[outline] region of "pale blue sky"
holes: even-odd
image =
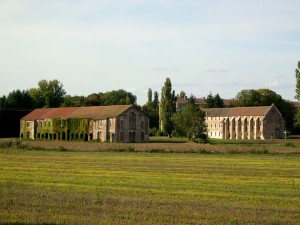
[[[50,80],[57,79],[63,83],[67,94],[82,95],[120,89],[124,89],[131,92],[137,96],[139,104],[145,104],[148,88],[160,92],[166,77],[170,77],[176,94],[183,90],[189,95],[192,94],[198,97],[208,96],[209,92],[219,93],[222,98],[231,98],[244,89],[270,88],[286,99],[294,101],[295,89],[295,69],[300,58],[300,0],[294,0],[223,0],[198,1],[190,0],[112,0],[108,1],[70,0],[0,0],[0,95],[7,95],[11,90],[35,87],[40,79]]]

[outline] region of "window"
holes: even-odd
[[[120,122],[120,129],[123,130],[124,130],[124,119],[121,119]]]
[[[102,120],[98,120],[98,128],[101,128],[102,126]]]
[[[129,129],[134,130],[136,129],[136,114],[133,112],[131,112],[129,116],[129,122],[130,120]]]
[[[144,121],[142,119],[141,124],[141,130],[145,129],[144,128]]]

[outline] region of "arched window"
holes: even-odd
[[[129,116],[129,129],[134,130],[136,129],[136,114],[133,112],[131,112]]]
[[[233,117],[231,124],[233,131],[237,130],[236,129],[235,117],[234,119]]]

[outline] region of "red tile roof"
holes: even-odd
[[[101,119],[112,118],[116,117],[121,114],[125,111],[132,107],[132,105],[115,105],[111,106],[101,106],[81,107],[77,109],[79,110],[77,110],[71,114],[69,118],[84,118]]]
[[[113,118],[119,115],[130,108],[134,106],[130,105],[114,105],[112,106],[102,106],[80,107],[73,107],[53,108],[49,108],[37,109],[28,114],[20,120],[32,121],[35,120],[49,119],[58,118],[83,118],[100,119]]]
[[[269,106],[249,107],[244,107],[224,108],[212,108],[202,109],[206,114],[209,117],[226,117],[249,116],[265,116],[269,109],[274,106],[275,108],[275,105],[271,105],[273,106]]]

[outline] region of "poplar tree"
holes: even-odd
[[[150,87],[148,90],[148,99],[147,103],[152,104],[152,90]]]
[[[295,72],[296,80],[296,87],[295,92],[296,90],[295,100],[296,98],[299,102],[300,100],[300,60],[298,63],[298,69],[297,67]],[[299,127],[300,127],[300,110],[298,107],[295,117],[295,125]]]
[[[172,86],[170,78],[166,78],[166,80],[162,89],[160,105],[160,130],[168,135],[168,137],[171,137],[174,125],[172,119],[173,114],[176,112],[176,98],[174,89],[172,92]]]
[[[148,116],[150,123],[149,121],[150,128],[155,129],[155,132],[151,134],[154,135],[158,132],[157,131],[159,126],[159,105],[158,94],[155,90],[154,95],[154,100],[151,99],[153,99],[152,97],[153,93],[151,88],[149,88],[148,91],[148,99],[147,103],[143,105],[141,109],[144,114]]]
[[[298,69],[297,67],[295,72],[296,80],[296,89],[295,92],[296,90],[295,100],[296,98],[299,102],[300,100],[300,60],[298,63]]]

